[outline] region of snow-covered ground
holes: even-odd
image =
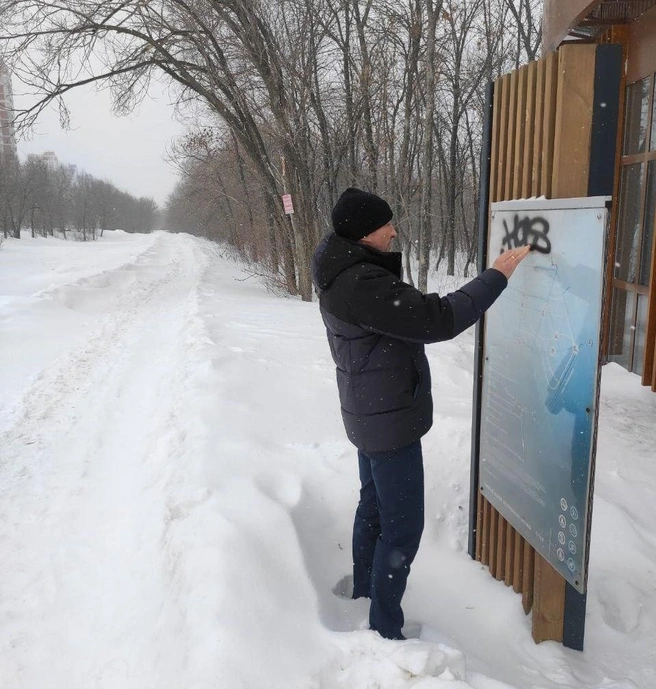
[[[355,452],[346,439],[340,421],[333,367],[316,304],[275,297],[207,242],[184,235],[130,235],[114,231],[93,244],[41,239],[6,240],[0,252],[0,689],[466,689],[630,689],[656,688],[656,396],[640,386],[638,378],[611,364],[604,369],[585,652],[578,653],[551,642],[535,645],[519,597],[466,555],[473,332],[430,349],[436,405],[434,429],[425,437],[427,525],[405,599],[406,618],[422,623],[421,639],[387,642],[366,629],[367,602],[340,599],[330,590],[350,568],[350,527],[358,489]]]

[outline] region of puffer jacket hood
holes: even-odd
[[[362,263],[370,263],[380,266],[400,278],[401,276],[402,256],[400,252],[393,252],[383,253],[333,233],[324,238],[318,246],[313,257],[312,266],[313,283],[318,292],[328,289],[335,279],[343,272],[354,265]]]

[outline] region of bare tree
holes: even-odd
[[[516,50],[515,69],[525,60],[530,61],[537,59],[541,48],[542,38],[542,0],[504,0],[505,5],[513,17],[517,44]]]
[[[4,207],[3,213],[5,221],[4,234],[19,239],[26,219],[30,210],[33,187],[33,180],[29,170],[25,170],[15,158],[11,158],[4,163],[4,178],[3,189],[5,196],[3,203]]]
[[[425,140],[422,159],[420,177],[421,188],[419,245],[418,256],[418,287],[422,292],[427,292],[427,281],[430,253],[432,246],[432,211],[433,171],[434,159],[433,130],[435,121],[437,68],[436,60],[437,52],[436,30],[438,18],[442,12],[443,1],[426,0],[426,26],[427,30],[425,62],[425,94],[426,104],[424,122],[424,134]]]
[[[311,299],[310,256],[321,234],[329,227],[329,211],[341,188],[356,184],[385,195],[393,206],[406,256],[406,279],[412,280],[412,258],[417,258],[419,287],[426,289],[431,250],[438,249],[453,274],[457,250],[471,255],[476,229],[475,212],[485,83],[521,60],[534,58],[539,45],[540,17],[537,0],[161,0],[146,3],[142,0],[0,0],[1,49],[13,65],[15,75],[40,95],[34,105],[20,115],[18,124],[29,125],[49,102],[58,102],[63,123],[67,122],[66,93],[80,85],[94,83],[111,88],[115,111],[126,112],[143,96],[151,78],[167,78],[179,102],[201,103],[207,128],[197,131],[184,143],[180,157],[181,181],[168,203],[168,225],[231,243],[246,259],[257,262],[290,292]],[[85,206],[85,185],[61,178],[54,186],[51,214],[59,219],[51,225],[63,227],[62,197],[69,194],[81,226],[92,232],[115,223],[127,229],[155,222],[156,211],[145,202],[124,199],[97,183]],[[294,195],[294,217],[283,214],[280,196],[286,191]],[[43,212],[34,206],[34,223],[41,227]],[[8,204],[4,204],[5,228],[11,224]]]
[[[30,124],[49,102],[59,101],[63,120],[69,115],[60,98],[75,86],[97,82],[113,88],[115,110],[128,111],[145,91],[155,71],[164,72],[179,88],[180,99],[194,97],[202,100],[228,125],[266,183],[267,192],[279,207],[282,182],[272,151],[265,143],[266,137],[275,139],[292,172],[288,185],[297,198],[298,234],[294,242],[293,263],[287,266],[288,289],[310,299],[309,256],[318,235],[312,201],[303,183],[309,176],[298,125],[303,122],[292,94],[284,60],[292,44],[282,44],[280,7],[269,8],[254,0],[227,0],[220,2],[174,0],[151,3],[118,0],[101,2],[66,0],[57,3],[28,0],[6,0],[0,3],[0,17],[8,29],[5,49],[19,79],[46,95],[19,117],[19,125]],[[286,218],[276,220],[283,231]],[[37,66],[33,62],[35,54],[41,57]],[[84,74],[78,68],[86,60]]]

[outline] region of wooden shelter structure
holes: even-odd
[[[607,295],[604,320],[603,356],[640,375],[643,385],[656,389],[656,156],[656,0],[544,0],[544,57],[498,80],[491,85],[487,131],[488,147],[483,156],[490,162],[481,184],[481,218],[486,227],[491,202],[533,197],[560,198],[602,195],[613,196],[606,271]],[[469,554],[489,568],[490,574],[521,594],[525,613],[532,612],[532,628],[534,641],[555,640],[582,651],[586,600],[557,573],[481,494],[477,471],[477,420],[473,428],[471,524]],[[476,374],[479,385],[484,362],[478,361]]]
[[[571,42],[621,45],[624,57],[618,131],[618,153],[615,170],[615,189],[608,271],[610,304],[607,310],[605,348],[606,357],[641,376],[642,383],[656,392],[656,244],[654,240],[656,219],[656,0],[544,0],[544,50],[548,55],[565,42]]]

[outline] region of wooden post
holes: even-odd
[[[562,46],[558,54],[557,85],[553,153],[553,166],[551,178],[551,192],[554,199],[587,196],[594,92],[595,64],[597,45]],[[566,582],[543,557],[535,555],[535,574],[532,634],[535,641],[553,640],[562,641],[563,633]]]
[[[533,621],[532,632],[534,640],[538,643],[547,640],[553,640],[562,642],[563,638],[565,595],[565,580],[543,557],[535,553],[535,571],[533,601]]]

